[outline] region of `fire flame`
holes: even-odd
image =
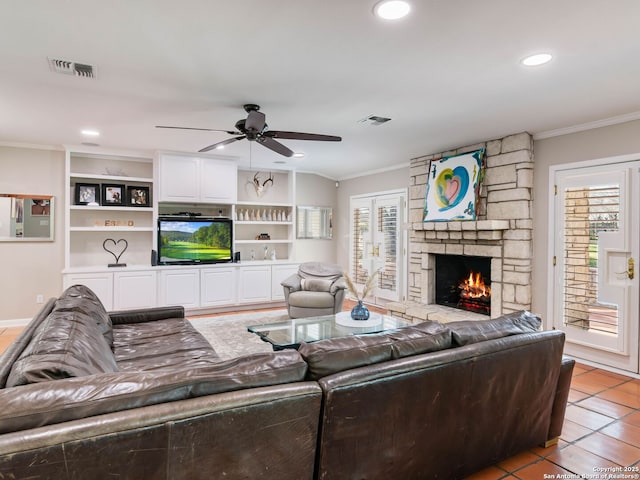
[[[471,271],[468,277],[458,285],[461,290],[460,296],[463,298],[488,298],[491,294],[491,288],[484,283],[481,273],[475,273]]]

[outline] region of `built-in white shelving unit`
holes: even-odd
[[[234,209],[236,251],[239,251],[243,260],[264,260],[266,246],[267,254],[267,259],[271,259],[274,252],[276,259],[293,259],[294,255],[295,190],[295,174],[291,171],[275,171],[238,170],[238,198]],[[260,238],[261,233],[268,235],[269,239]]]
[[[165,305],[182,305],[189,310],[198,311],[283,301],[281,281],[298,269],[293,257],[295,228],[295,173],[290,171],[262,172],[238,170],[235,162],[219,158],[176,153],[162,153],[146,156],[135,153],[101,152],[70,147],[66,152],[65,253],[64,287],[79,283],[87,285],[98,294],[107,309],[142,308]],[[152,266],[152,253],[157,243],[157,217],[175,213],[196,212],[206,216],[225,216],[234,219],[234,251],[240,252],[242,262],[183,266]],[[128,186],[142,187],[149,190],[148,206],[131,205],[123,198],[123,205],[111,205],[97,198],[93,204],[77,204],[76,190],[81,185],[96,189],[97,195],[101,197],[103,185],[120,186],[122,195],[126,195]],[[107,246],[118,254],[126,241],[127,247],[120,260],[127,267],[109,267],[116,259],[102,248],[106,239],[112,239],[116,244],[108,242]],[[263,182],[270,178],[258,196],[253,181],[256,176]],[[261,233],[268,235],[268,239],[260,238]]]
[[[119,262],[131,265],[149,265],[150,252],[154,230],[153,185],[153,158],[127,153],[102,153],[71,148],[66,150],[66,165],[65,266],[66,270],[84,267],[106,266],[115,262],[115,258],[102,248],[103,242],[110,238],[116,241],[125,239],[128,245]],[[147,191],[147,206],[132,205],[127,197],[128,187],[138,187]],[[121,205],[110,205],[103,196],[103,186],[118,186]],[[95,190],[95,197],[78,199],[77,190],[82,184],[83,189]],[[114,252],[119,253],[123,241]],[[88,200],[94,200],[89,204],[82,204]]]

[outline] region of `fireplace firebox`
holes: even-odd
[[[445,255],[437,254],[435,258],[435,300],[437,304],[483,314],[491,315],[491,257],[453,255]]]

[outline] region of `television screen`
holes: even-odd
[[[158,258],[159,264],[186,264],[228,262],[232,261],[232,221],[227,218],[181,217],[159,217],[158,222]]]

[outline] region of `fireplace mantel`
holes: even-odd
[[[458,221],[436,222],[423,222],[411,224],[414,231],[429,231],[433,230],[438,231],[502,231],[510,229],[510,225],[508,220],[480,220],[476,221]]]

